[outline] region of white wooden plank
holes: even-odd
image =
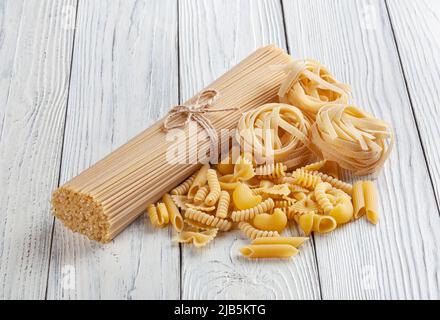
[[[396,40],[412,103],[429,168],[437,199],[437,205],[440,206],[440,157],[439,153],[440,147],[440,129],[438,123],[440,116],[440,110],[439,106],[440,94],[438,85],[440,81],[440,39],[438,35],[440,28],[440,2],[435,0],[424,0],[416,2],[404,0],[405,1],[387,1],[389,11]]]
[[[91,1],[81,1],[78,10],[77,27],[62,167],[61,181],[65,181],[93,163],[147,127],[165,113],[168,108],[178,102],[177,19],[177,4],[176,0],[156,1],[133,1],[95,0]],[[180,290],[179,257],[179,247],[170,245],[170,230],[154,230],[144,225],[142,219],[138,220],[109,244],[103,245],[91,241],[66,229],[57,220],[53,243],[48,299],[174,299],[179,297]]]
[[[23,1],[9,0],[0,2],[0,191],[0,299],[42,299],[45,295],[53,220],[50,210],[49,200],[51,191],[57,185],[65,115],[73,38],[73,29],[68,27],[69,19],[74,19],[76,1]],[[69,16],[68,11],[74,14]]]
[[[343,81],[352,84],[354,95],[358,105],[391,123],[394,127],[397,138],[396,148],[377,181],[381,198],[380,204],[381,220],[378,226],[374,227],[363,220],[344,227],[328,236],[316,236],[316,247],[323,299],[342,298],[354,299],[401,298],[415,299],[420,298],[438,299],[440,295],[438,274],[440,263],[439,245],[440,236],[438,232],[440,225],[434,196],[401,71],[393,37],[385,6],[383,1],[335,1],[325,0],[313,1],[283,1],[288,35],[288,42],[292,52],[298,57],[309,57],[317,59],[326,65]]]
[[[181,1],[179,11],[180,57],[182,102],[233,66],[259,46],[274,43],[285,48],[285,39],[280,5],[279,1],[230,0],[226,1]],[[237,231],[227,233],[222,235],[205,248],[199,250],[182,246],[182,299],[313,299],[320,298],[319,286],[312,242],[307,243],[302,249],[300,255],[289,261],[247,261],[240,256],[239,248],[250,241]]]

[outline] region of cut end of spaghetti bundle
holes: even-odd
[[[109,234],[109,222],[101,204],[91,196],[71,189],[68,187],[64,186],[53,192],[51,203],[54,215],[63,222],[63,224],[74,232],[78,232],[85,235],[89,238],[104,243],[111,241]]]

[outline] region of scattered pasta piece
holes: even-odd
[[[166,226],[166,224],[162,216],[160,215],[159,214],[157,209],[155,205],[154,204],[150,204],[147,208],[147,214],[151,223],[154,227],[161,228],[162,228]]]
[[[259,244],[257,245],[249,245],[241,248],[240,251],[245,257],[250,258],[289,258],[299,253],[298,249],[293,246],[286,244]]]
[[[207,185],[203,185],[205,186],[200,187],[195,194],[193,200],[194,204],[198,205],[203,203],[205,200],[209,192],[209,186]]]
[[[230,204],[230,196],[228,192],[226,191],[222,191],[220,195],[219,201],[216,213],[216,216],[223,219],[227,217]]]
[[[281,163],[275,163],[277,164],[272,164],[260,166],[255,169],[256,174],[257,176],[275,179],[277,178],[284,177],[286,174],[287,166]]]
[[[232,221],[238,222],[243,221],[248,221],[253,219],[256,215],[264,213],[274,208],[274,202],[272,198],[270,198],[252,208],[244,210],[238,211],[233,211],[231,215]]]
[[[246,184],[240,183],[235,189],[232,194],[234,206],[239,210],[244,210],[249,209],[255,207],[262,202],[262,197],[259,195],[255,195],[253,191]]]
[[[188,231],[184,231],[178,234],[173,240],[179,243],[190,243],[199,248],[205,246],[215,238],[217,234],[218,230],[217,228],[213,228],[205,231],[200,232]]]
[[[201,168],[197,173],[188,191],[188,198],[192,200],[195,196],[198,190],[206,184],[207,180],[207,172],[210,167],[209,164],[204,164]]]
[[[263,213],[255,216],[252,224],[257,228],[262,230],[271,231],[278,231],[280,234],[284,230],[287,224],[287,217],[285,213],[281,210],[277,208],[272,214]]]
[[[378,214],[378,206],[377,202],[378,202],[377,192],[373,182],[369,181],[365,181],[364,183],[363,181],[363,187],[365,203],[365,208],[367,219],[373,224],[377,224],[379,219]]]
[[[316,185],[322,182],[321,178],[317,175],[313,175],[313,174],[303,170],[298,170],[291,174],[294,179],[294,183],[300,186],[308,189],[313,190],[315,189]]]
[[[209,206],[212,206],[216,204],[220,196],[221,190],[216,171],[213,169],[209,169],[207,173],[207,179],[209,187],[210,193],[206,196],[205,200],[205,204]]]
[[[365,213],[365,203],[363,185],[363,181],[357,181],[353,186],[352,194],[354,211],[354,218],[357,219],[364,215]]]
[[[197,210],[191,209],[187,209],[185,212],[185,217],[192,220],[205,224],[209,226],[215,227],[222,231],[227,231],[232,228],[232,224],[230,221],[213,216]]]
[[[181,232],[182,231],[184,226],[184,222],[182,217],[178,208],[171,197],[170,194],[166,193],[162,198],[162,202],[163,201],[166,207],[167,211],[169,215],[169,219],[171,223],[177,232]]]
[[[195,173],[192,175],[181,184],[177,187],[173,189],[170,193],[173,195],[184,195],[188,193],[189,189],[193,182],[197,174],[198,173]]]
[[[216,207],[214,206],[206,206],[206,205],[202,203],[203,204],[198,204],[198,205],[190,203],[187,203],[186,206],[186,208],[189,208],[194,209],[200,211],[206,212],[210,212],[216,210]]]
[[[300,247],[303,243],[309,239],[308,237],[266,237],[262,238],[259,238],[255,239],[250,243],[254,245],[269,244],[285,244],[290,245],[296,248]]]
[[[241,231],[249,238],[253,240],[257,238],[266,237],[278,237],[279,235],[280,234],[276,231],[270,231],[260,230],[254,227],[249,223],[245,222],[240,222],[238,226]]]

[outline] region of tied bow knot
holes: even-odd
[[[172,107],[164,121],[163,126],[166,131],[176,128],[180,128],[183,127],[191,121],[196,121],[207,133],[212,144],[216,144],[217,140],[217,134],[210,120],[205,115],[206,113],[215,112],[219,112],[236,110],[239,109],[235,107],[231,108],[214,108],[213,105],[219,96],[219,92],[215,89],[204,89],[198,96],[196,100],[193,104],[179,105]],[[172,125],[171,126],[170,121],[181,115],[185,116],[185,121]]]

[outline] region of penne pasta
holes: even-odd
[[[263,238],[259,238],[255,239],[250,243],[254,245],[271,244],[285,244],[290,245],[296,248],[300,247],[303,243],[309,239],[308,237],[265,237]]]
[[[250,258],[289,258],[299,253],[298,249],[293,246],[286,244],[260,244],[258,245],[249,245],[241,248],[240,251],[245,257]]]
[[[372,223],[373,224],[377,224],[379,219],[378,212],[378,198],[376,188],[372,181],[367,181],[363,182],[363,187],[365,203],[365,210],[368,221]]]

